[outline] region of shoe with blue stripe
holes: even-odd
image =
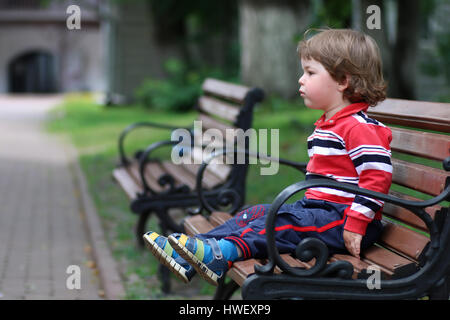
[[[196,238],[189,237],[184,234],[173,234],[168,237],[169,242],[177,253],[191,265],[193,266],[199,275],[209,283],[213,285],[217,286],[220,279],[225,276],[232,263],[226,260],[223,255],[216,239],[212,238],[204,240]]]
[[[166,237],[162,236],[155,232],[149,231],[143,235],[144,240],[147,247],[148,247],[155,257],[181,280],[185,283],[188,283],[196,273],[195,269],[172,248]]]

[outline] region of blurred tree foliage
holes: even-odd
[[[236,79],[239,72],[239,58],[240,60],[238,29],[238,13],[237,0],[217,1],[200,0],[192,1],[166,0],[147,0],[149,4],[149,9],[155,29],[155,39],[161,44],[176,43],[181,53],[181,60],[169,56],[164,66],[167,75],[167,79],[148,78],[137,88],[135,94],[137,99],[145,106],[149,108],[177,111],[188,111],[194,106],[196,99],[200,93],[201,85],[205,77],[215,77],[231,81]]]
[[[168,79],[163,79],[147,78],[135,91],[136,99],[146,108],[157,110],[168,110],[176,112],[183,112],[191,110],[195,104],[198,97],[201,93],[201,85],[206,77],[212,77],[222,79],[226,78],[231,81],[236,80],[224,74],[222,70],[217,68],[213,69],[209,67],[195,68],[189,68],[184,62],[174,58],[170,58],[165,62],[164,67],[168,75]]]
[[[237,36],[238,13],[237,0],[218,1],[202,0],[190,1],[168,0],[148,0],[150,3],[150,8],[156,30],[156,39],[162,43],[174,41],[178,41],[182,45],[185,61],[188,65],[193,65],[198,66],[202,64],[214,63],[218,63],[224,68],[236,70],[239,64],[239,48]],[[223,46],[218,43],[217,39],[220,39]]]
[[[326,26],[333,28],[351,28],[352,1],[323,0],[322,0],[317,1],[312,1],[313,7],[312,5],[313,14],[314,14],[312,23],[310,28],[317,28]]]

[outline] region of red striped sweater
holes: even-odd
[[[350,183],[366,189],[384,193],[388,193],[392,179],[392,172],[390,144],[392,137],[391,130],[379,122],[368,117],[365,112],[369,106],[365,103],[355,103],[345,107],[326,122],[324,114],[315,124],[316,128],[313,133],[308,139],[308,154],[310,158],[307,168],[307,178],[313,174],[325,175],[337,181]],[[381,201],[328,188],[309,188],[305,194],[306,198],[323,200],[351,205],[346,212],[348,218],[343,229],[364,235],[368,224],[374,219],[381,219],[381,214],[383,202]]]

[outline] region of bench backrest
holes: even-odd
[[[199,112],[197,121],[201,121],[202,135],[195,135],[194,147],[191,151],[192,157],[200,163],[210,154],[203,152],[205,147],[209,146],[209,151],[218,151],[227,146],[227,143],[234,145],[237,139],[233,136],[227,135],[227,129],[235,130],[241,128],[244,132],[252,127],[253,111],[255,104],[263,100],[264,95],[262,90],[255,88],[252,89],[242,85],[233,84],[215,79],[209,78],[204,81],[202,87],[203,95],[199,98],[196,108]],[[233,179],[235,185],[240,185],[244,189],[247,165],[227,164],[224,158],[217,158],[208,165],[204,177],[205,186],[212,186],[222,184],[233,176],[238,179]],[[223,138],[222,142],[214,139],[214,130]],[[199,166],[188,165],[187,168],[196,172]]]
[[[445,158],[450,157],[450,103],[441,103],[414,101],[394,99],[387,99],[375,107],[368,108],[368,115],[391,128],[393,136],[392,144],[393,186],[390,193],[396,196],[410,200],[425,199],[436,196],[442,192],[450,176],[442,167],[442,162]],[[380,244],[412,261],[417,262],[423,249],[429,241],[426,225],[418,217],[408,210],[390,204],[385,202],[384,211],[385,230],[380,240]],[[434,219],[436,211],[442,207],[436,205],[425,210]]]

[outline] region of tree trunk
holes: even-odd
[[[419,6],[419,0],[410,0],[412,1],[400,0],[397,3],[396,18],[392,30],[389,29],[390,25],[386,21],[388,14],[392,14],[387,6],[385,1],[381,0],[353,0],[354,9],[359,10],[360,23],[354,22],[354,29],[360,26],[360,30],[374,38],[380,48],[381,53],[383,60],[383,73],[388,82],[388,96],[392,98],[415,99],[416,95],[415,85],[416,79],[416,61],[418,46],[420,9]],[[366,23],[369,16],[366,12],[368,6],[375,5],[380,6],[381,12],[381,29],[368,29]]]
[[[392,66],[392,45],[389,40],[392,37],[389,37],[390,33],[394,33],[394,30],[389,30],[389,26],[387,22],[387,9],[383,4],[384,0],[353,0],[353,5],[354,9],[353,16],[359,17],[360,21],[354,21],[353,29],[361,31],[370,36],[375,40],[380,49],[381,56],[383,61],[383,73],[384,77],[388,82],[388,96],[392,91],[395,91],[395,86],[393,86],[395,75]],[[377,5],[381,10],[381,29],[368,29],[367,24],[367,20],[371,14],[365,13],[369,5]],[[354,11],[359,10],[359,13]]]
[[[396,76],[396,95],[394,97],[405,99],[416,99],[416,82],[417,74],[416,70],[417,66],[417,57],[419,34],[420,5],[419,0],[412,0],[408,1],[402,0],[398,0],[397,40],[394,49],[392,63],[394,72]]]
[[[285,0],[279,1],[259,0],[240,0],[240,29],[242,82],[250,86],[257,86],[262,88],[269,94],[273,93],[278,94],[284,98],[293,98],[298,92],[298,80],[300,73],[300,63],[296,49],[297,45],[298,35],[302,35],[308,24],[308,1],[297,1]]]

